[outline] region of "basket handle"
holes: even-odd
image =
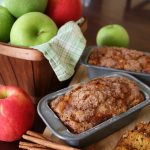
[[[44,55],[40,52],[37,50],[32,48],[28,48],[16,46],[5,43],[0,42],[0,54],[2,55],[11,57],[21,59],[32,61],[40,61],[44,59],[45,59]],[[82,18],[78,20],[77,23],[80,27],[82,32],[84,33],[86,31],[87,27],[87,23],[85,19],[83,18]]]
[[[87,20],[83,17],[76,21],[76,22],[79,26],[81,29],[82,33],[84,33],[87,29]]]

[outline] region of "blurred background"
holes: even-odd
[[[88,29],[85,35],[88,41],[88,45],[95,45],[95,37],[97,32],[99,28],[107,24],[119,24],[125,27],[127,30],[130,36],[130,43],[129,47],[137,49],[146,51],[150,51],[150,43],[149,45],[150,39],[150,0],[83,0],[84,10],[84,16],[87,17],[88,21]]]

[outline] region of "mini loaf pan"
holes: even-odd
[[[48,102],[50,102],[59,96],[61,96],[72,89],[74,87],[73,86],[63,89],[54,93],[49,94],[42,98],[38,104],[37,110],[39,115],[54,135],[67,143],[72,146],[77,147],[81,147],[86,146],[101,139],[102,139],[107,136],[118,130],[124,126],[128,124],[135,119],[139,111],[144,107],[149,104],[150,104],[150,88],[146,85],[134,77],[128,74],[117,72],[115,73],[116,72],[105,75],[105,77],[123,77],[135,81],[138,86],[143,94],[144,94],[145,100],[139,104],[129,109],[128,111],[116,116],[112,117],[112,118],[107,120],[92,128],[79,134],[75,134],[70,132],[67,128],[60,120],[50,107]],[[78,83],[81,84],[83,83]]]
[[[137,72],[125,70],[117,69],[106,67],[104,67],[93,65],[88,64],[88,59],[90,54],[94,48],[99,48],[95,46],[89,46],[91,47],[87,47],[84,51],[80,60],[80,63],[84,65],[88,70],[88,77],[90,78],[94,78],[108,73],[113,72],[119,72],[117,71],[130,74],[137,78],[146,84],[150,86],[150,74],[147,73]],[[145,52],[146,53],[149,55],[150,55],[149,53]]]

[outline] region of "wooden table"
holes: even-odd
[[[85,32],[85,36],[87,39],[87,45],[95,45],[96,43],[96,34],[99,28],[107,24],[110,24],[115,23],[123,25],[128,31],[130,36],[130,43],[129,47],[145,51],[150,51],[150,43],[149,45],[150,37],[150,28],[149,30],[150,24],[150,10],[149,3],[145,3],[143,4],[138,1],[134,0],[132,1],[132,5],[129,5],[128,1],[126,0],[91,0],[88,4],[83,7],[84,12],[84,16],[87,18],[88,22],[88,29],[86,33]],[[18,148],[18,141],[10,143],[3,142],[0,142],[0,150],[17,150]],[[33,130],[39,132],[43,132],[45,125],[38,116],[33,127]],[[80,81],[80,74],[79,76],[78,75]]]

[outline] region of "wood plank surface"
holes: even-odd
[[[34,84],[33,80],[34,82],[33,75],[32,62],[30,61],[19,59],[16,58],[16,59],[10,57],[9,59],[11,64],[12,64],[12,68],[13,68],[16,79],[18,83],[18,86],[22,87],[24,90],[32,96],[36,95],[35,94],[34,89]]]
[[[10,61],[9,57],[0,55],[0,73],[1,77],[0,84],[3,84],[4,82],[4,85],[18,85],[18,84],[14,71],[10,62]]]
[[[42,96],[47,93],[45,92],[49,90],[47,89],[50,89],[51,84],[50,83],[52,78],[54,74],[54,73],[51,68],[49,64],[48,65],[48,61],[44,60],[43,61],[37,62],[32,62],[33,64],[34,80],[36,96],[40,97],[42,94]]]
[[[123,134],[126,131],[134,128],[135,125],[139,122],[143,121],[147,122],[150,121],[150,106],[148,106],[144,108],[139,114],[135,120],[125,127],[116,132],[102,140],[89,146],[84,149],[87,150],[113,150],[113,149],[116,145],[120,138]],[[87,73],[87,69],[82,66],[81,66],[72,80],[71,85],[74,84],[88,80]],[[46,136],[51,138],[55,140],[56,141],[58,141],[63,143],[62,141],[57,138],[53,135],[52,134],[48,128],[46,126],[46,129],[45,129],[43,134]]]

